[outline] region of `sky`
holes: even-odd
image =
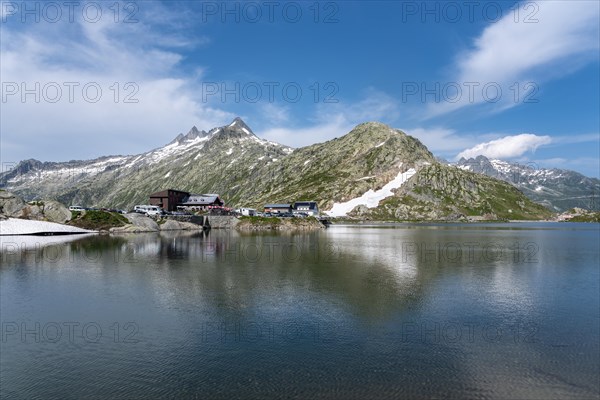
[[[227,124],[238,115],[260,136],[295,148],[342,136],[363,121],[380,121],[418,138],[437,156],[450,161],[482,155],[542,168],[568,168],[593,177],[600,177],[600,1],[448,1],[442,2],[402,1],[230,1],[0,2],[0,79],[2,86],[0,109],[0,154],[3,171],[21,160],[63,161],[111,155],[140,153],[162,146],[194,126],[206,130]]]

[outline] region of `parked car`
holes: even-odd
[[[150,209],[146,212],[147,217],[148,216],[162,216],[166,215],[166,213],[162,208],[158,207],[154,207]]]
[[[147,205],[137,205],[133,208],[135,212],[144,214],[148,216],[157,216],[164,215],[165,213],[163,209],[157,206]]]

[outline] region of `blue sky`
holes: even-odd
[[[339,137],[363,121],[381,121],[419,138],[438,156],[451,160],[479,154],[538,166],[574,169],[590,176],[599,177],[600,126],[599,3],[594,1],[480,2],[345,1],[341,2],[161,2],[157,1],[81,2],[71,9],[62,2],[1,2],[0,74],[2,83],[1,152],[3,169],[24,158],[57,161],[92,158],[103,155],[140,153],[169,143],[179,132],[186,132],[194,125],[205,130],[228,123],[239,114],[259,136],[295,147]]]

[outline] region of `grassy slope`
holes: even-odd
[[[125,217],[118,213],[99,211],[87,211],[83,212],[72,212],[72,220],[67,224],[86,229],[95,230],[105,230],[110,228],[123,226],[129,223]]]
[[[488,215],[500,220],[532,220],[549,218],[552,214],[548,209],[530,200],[512,185],[489,177],[440,164],[433,164],[422,169],[396,192],[395,196],[388,198],[381,202],[378,208],[371,211],[369,215],[372,219],[393,221],[402,220],[443,219],[447,216],[457,215],[472,216],[479,216]],[[403,210],[410,206],[410,212],[402,212],[397,210]]]

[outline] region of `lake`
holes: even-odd
[[[501,224],[416,224],[339,226],[312,233],[243,233],[221,230],[109,236],[1,237],[0,300],[2,331],[0,358],[0,397],[8,399],[153,398],[286,398],[360,399],[375,398],[587,399],[599,397],[600,353],[600,228],[599,224],[551,223],[509,223]]]

